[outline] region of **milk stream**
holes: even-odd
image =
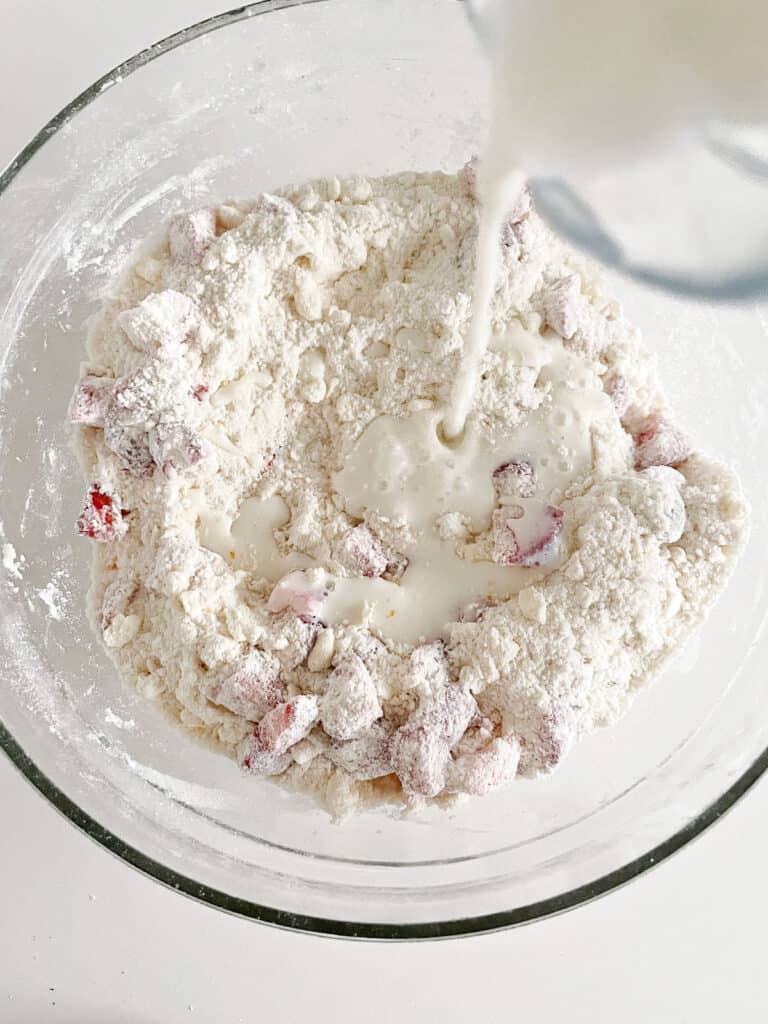
[[[446,439],[459,438],[464,430],[467,416],[471,408],[483,358],[487,347],[490,330],[490,308],[493,296],[499,257],[499,240],[504,219],[524,185],[524,174],[515,168],[495,174],[496,163],[486,162],[481,170],[478,184],[481,207],[481,216],[476,257],[472,317],[463,355],[448,407],[445,412],[442,429]],[[485,168],[495,168],[490,174]]]

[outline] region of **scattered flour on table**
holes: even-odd
[[[738,483],[729,470],[693,450],[666,410],[651,357],[594,270],[550,234],[523,194],[502,229],[488,348],[462,442],[447,446],[438,435],[469,325],[478,216],[473,167],[454,175],[435,173],[324,180],[174,217],[164,240],[130,267],[89,332],[87,363],[71,406],[89,486],[79,531],[94,539],[94,581],[89,600],[94,622],[122,676],[187,729],[221,747],[249,771],[309,792],[337,816],[379,802],[445,802],[554,769],[580,734],[611,723],[703,618],[743,544],[748,516]]]
[[[11,543],[7,542],[2,545],[2,566],[8,575],[17,580],[22,579],[23,573],[23,558],[18,555],[15,548]]]

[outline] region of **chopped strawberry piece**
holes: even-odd
[[[645,419],[633,433],[636,447],[635,456],[635,468],[641,470],[656,466],[677,466],[686,460],[691,453],[692,448],[688,437],[672,423],[663,412],[658,411]]]
[[[378,638],[366,631],[361,631],[355,636],[353,646],[354,653],[360,658],[367,668],[371,669],[382,654],[386,654],[386,647]]]
[[[576,737],[576,727],[575,716],[572,709],[566,705],[555,704],[550,711],[543,715],[536,727],[532,736],[520,737],[520,758],[519,769],[522,774],[533,775],[551,772],[569,752],[573,745]]]
[[[478,714],[477,704],[471,694],[450,683],[423,700],[393,737],[391,748],[391,760],[393,769],[399,777],[405,791],[432,797],[442,790],[451,749],[460,740],[470,723]]]
[[[470,723],[479,714],[476,702],[471,694],[450,682],[444,645],[438,642],[417,647],[411,655],[411,670],[417,682],[426,694],[404,724],[393,736],[391,747],[391,764],[406,793],[434,796],[442,790],[451,749],[458,743]]]
[[[290,670],[302,664],[306,659],[315,642],[317,635],[323,624],[317,618],[296,615],[290,608],[277,614],[273,622],[274,634],[280,640],[271,650],[284,669]]]
[[[433,797],[441,792],[445,784],[445,773],[450,757],[450,748],[439,732],[435,732],[424,726],[409,720],[394,733],[390,746],[390,758],[392,769],[397,775],[405,793]]]
[[[387,568],[388,560],[380,542],[365,525],[360,524],[347,532],[337,543],[335,549],[335,557],[345,569],[353,575],[372,578],[381,576]]]
[[[106,416],[112,403],[115,379],[108,377],[98,377],[89,375],[82,378],[78,383],[69,405],[68,416],[70,422],[103,428]]]
[[[320,702],[320,719],[326,733],[336,740],[348,740],[360,737],[382,714],[382,710],[375,685],[368,670],[362,660],[355,653],[343,658],[330,675],[327,689]]]
[[[505,235],[508,240],[508,244],[516,243],[523,253],[531,253],[539,243],[536,228],[533,221],[530,217],[523,217],[522,219],[513,224],[507,223],[503,229],[502,242],[505,242]]]
[[[182,470],[199,462],[203,456],[203,441],[195,431],[183,423],[160,423],[148,432],[148,447],[154,462],[167,473],[171,469]]]
[[[383,719],[379,719],[359,738],[331,744],[325,753],[327,758],[334,764],[344,770],[357,780],[362,781],[379,778],[390,774],[393,770],[390,760],[389,749],[393,733],[392,727]]]
[[[503,506],[494,511],[492,519],[493,543],[493,561],[500,565],[529,567],[547,565],[553,562],[558,555],[563,526],[563,510],[537,499],[520,498],[518,503]]]
[[[285,703],[281,703],[266,713],[259,724],[259,735],[264,748],[277,754],[285,753],[292,746],[307,736],[319,718],[319,697],[312,695],[300,695]]]
[[[124,520],[125,513],[120,509],[119,504],[115,496],[103,491],[98,484],[93,484],[90,489],[83,509],[77,521],[77,527],[80,534],[100,542],[109,542],[120,538],[127,533],[128,525]]]
[[[479,162],[477,157],[472,157],[461,169],[459,173],[464,192],[467,197],[475,202],[478,198],[478,170]]]
[[[178,214],[171,218],[168,234],[171,256],[177,262],[189,265],[199,264],[208,247],[216,236],[216,211],[211,208],[203,208],[195,211]]]
[[[495,739],[486,747],[480,750],[462,755],[449,763],[446,773],[446,789],[451,792],[458,792],[476,795],[483,795],[512,781],[517,772],[520,755],[520,745],[513,739]]]
[[[198,323],[197,308],[193,300],[183,293],[170,289],[147,295],[137,306],[122,312],[118,315],[117,323],[127,335],[135,347],[143,351],[152,352],[162,347],[178,347],[185,341]]]
[[[268,600],[267,607],[270,612],[277,613],[289,608],[304,619],[315,620],[319,618],[324,600],[328,595],[328,591],[322,586],[312,583],[305,572],[296,569],[282,578],[275,586]]]
[[[285,695],[284,686],[279,676],[279,665],[275,658],[261,650],[253,650],[243,658],[233,671],[208,693],[209,699],[234,713],[254,722],[261,720],[265,714],[283,701]]]
[[[545,290],[543,300],[544,312],[546,323],[563,338],[567,340],[573,338],[580,326],[581,282],[578,275],[572,274],[559,279]]]
[[[159,411],[169,396],[167,372],[157,360],[150,360],[134,371],[118,379],[114,391],[115,404],[107,420],[107,426],[110,419],[124,425],[142,426],[156,419]]]
[[[492,474],[493,482],[497,496],[533,497],[537,488],[537,481],[535,469],[531,461],[523,457],[511,459],[497,467]]]
[[[104,441],[107,447],[119,457],[123,467],[130,475],[139,478],[147,478],[152,476],[155,470],[155,463],[149,447],[147,433],[141,426],[127,426],[108,416],[104,431]]]
[[[390,582],[399,582],[409,565],[409,560],[407,556],[400,554],[393,554],[388,556],[388,560],[385,568],[382,574],[382,578]]]
[[[505,222],[502,226],[500,236],[502,246],[506,249],[518,249],[520,244],[519,235],[519,223],[515,223]]]
[[[532,199],[530,193],[527,188],[523,188],[518,195],[508,213],[502,229],[502,241],[503,243],[508,232],[514,235],[514,230],[530,213],[532,209]]]
[[[133,575],[120,575],[105,588],[102,600],[101,612],[102,618],[102,628],[106,630],[118,614],[125,614],[128,609],[138,594],[141,588],[139,581]]]
[[[209,387],[204,384],[199,384],[192,390],[192,394],[195,400],[202,402],[209,391]]]
[[[281,774],[290,767],[293,761],[290,751],[278,753],[265,747],[260,735],[259,726],[255,725],[252,733],[245,737],[238,746],[237,753],[238,762],[243,770],[251,774],[262,776],[273,776]]]
[[[612,373],[604,380],[604,389],[610,398],[614,406],[616,413],[619,418],[623,417],[629,407],[630,399],[629,386],[624,376],[618,373]]]
[[[424,721],[428,722],[431,727],[438,727],[449,748],[453,748],[463,735],[470,723],[479,713],[475,698],[455,684],[447,685],[437,696],[424,702],[419,709]]]

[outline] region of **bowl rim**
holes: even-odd
[[[416,923],[350,922],[332,918],[298,914],[247,900],[201,883],[166,866],[120,838],[79,807],[31,759],[0,720],[0,748],[28,782],[74,826],[120,860],[167,887],[221,911],[283,929],[347,939],[388,940],[431,940],[494,932],[556,915],[594,900],[622,886],[661,863],[704,832],[735,805],[768,769],[767,747],[721,796],[666,840],[621,867],[564,893],[518,907],[475,916]],[[112,68],[60,110],[37,133],[0,174],[0,195],[7,189],[32,157],[85,107],[130,74],[176,48],[219,29],[262,14],[325,2],[330,0],[256,0],[250,4],[204,19],[165,37]]]

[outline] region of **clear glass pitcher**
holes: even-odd
[[[567,167],[541,165],[530,169],[529,186],[541,214],[560,235],[604,264],[634,278],[684,296],[715,301],[745,301],[768,296],[768,109],[755,122],[753,105],[749,121],[736,120],[690,124],[664,139],[664,145],[634,154],[630,161]],[[465,9],[484,46],[493,53],[499,44],[498,7],[518,0],[465,0]],[[755,22],[766,21],[762,7],[754,6]],[[734,37],[723,39],[723,48],[734,45]],[[566,134],[570,127],[565,117],[561,130]],[[746,30],[742,21],[741,41]]]

